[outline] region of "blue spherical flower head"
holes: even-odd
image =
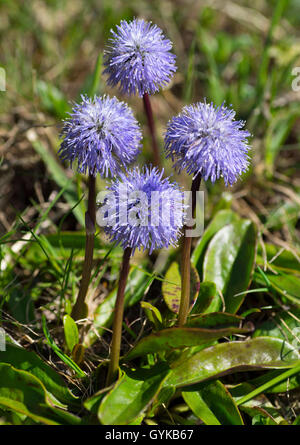
[[[186,207],[183,200],[183,193],[178,184],[171,182],[169,178],[163,178],[163,173],[156,168],[145,167],[142,171],[137,167],[126,175],[122,173],[118,179],[114,180],[108,189],[113,199],[108,198],[110,209],[106,212],[105,231],[111,240],[121,244],[124,249],[130,247],[134,252],[136,248],[149,249],[150,253],[155,249],[167,248],[171,245],[176,246],[184,220]]]
[[[95,176],[97,172],[102,176],[106,178],[109,174],[114,175],[119,173],[121,168],[125,168],[135,160],[139,152],[140,143],[142,136],[138,123],[134,117],[132,111],[125,103],[104,95],[105,96],[90,98],[86,96],[81,96],[82,102],[75,105],[69,118],[65,120],[61,136],[64,138],[61,144],[59,152],[61,159],[69,161],[72,167],[73,162],[77,160],[77,168],[80,173],[88,173]]]
[[[119,84],[122,92],[130,95],[138,93],[142,97],[145,93],[152,94],[168,84],[176,69],[175,62],[175,55],[170,52],[172,45],[171,41],[164,37],[162,31],[159,27],[141,19],[135,19],[129,23],[123,20],[117,28],[117,32],[111,31],[113,37],[108,41],[110,42],[104,54],[104,64],[106,67],[104,73],[108,74],[108,83],[111,87]]]
[[[174,163],[174,167],[180,171],[184,169],[190,174],[201,174],[204,180],[211,179],[212,182],[222,176],[226,185],[232,185],[238,178],[241,174],[247,170],[249,164],[249,160],[248,152],[249,148],[247,139],[251,134],[247,131],[242,129],[244,126],[244,122],[235,120],[235,111],[227,108],[223,105],[219,107],[203,102],[205,103],[197,103],[183,108],[182,112],[168,123],[165,138],[165,149],[168,157],[170,157]]]

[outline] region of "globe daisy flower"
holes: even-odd
[[[118,179],[114,180],[109,188],[108,202],[114,202],[113,212],[103,210],[103,215],[106,219],[105,230],[111,241],[121,244],[124,250],[114,313],[112,340],[110,354],[110,360],[107,377],[107,385],[112,384],[118,373],[123,320],[125,291],[130,265],[130,258],[136,249],[149,249],[150,253],[155,249],[159,249],[164,247],[175,246],[180,235],[180,230],[183,225],[185,209],[183,202],[183,193],[177,184],[172,182],[167,178],[163,178],[163,171],[159,172],[156,167],[145,167],[142,171],[136,168],[126,174],[121,173]]]
[[[59,151],[59,155],[62,160],[69,161],[70,165],[77,162],[77,170],[81,173],[88,173],[89,177],[88,184],[88,204],[85,216],[86,238],[84,263],[78,296],[71,314],[75,320],[86,318],[88,310],[85,300],[89,285],[93,261],[94,240],[96,213],[96,173],[104,177],[119,174],[122,168],[126,169],[136,158],[139,152],[140,143],[142,136],[139,126],[130,108],[123,102],[118,101],[115,97],[111,98],[107,96],[89,98],[83,94],[81,103],[75,104],[69,117],[65,120],[61,136],[63,139]]]
[[[172,45],[171,41],[164,36],[162,31],[159,27],[141,19],[135,19],[130,22],[122,20],[116,31],[111,30],[112,37],[109,40],[109,44],[104,54],[104,64],[105,68],[104,73],[108,75],[108,84],[111,86],[119,85],[122,92],[131,95],[138,93],[141,98],[145,93],[152,94],[167,85],[176,70],[175,61],[175,55],[171,53]]]
[[[155,249],[160,249],[164,247],[175,246],[180,235],[185,213],[185,207],[183,203],[183,192],[176,183],[172,183],[169,178],[163,178],[163,171],[159,172],[158,168],[146,167],[141,171],[137,167],[126,174],[121,173],[118,179],[114,180],[108,189],[115,199],[116,205],[116,211],[107,216],[105,230],[111,241],[115,241],[121,244],[124,249],[130,248],[134,254],[135,248],[142,249],[149,249],[150,253]]]
[[[138,123],[134,117],[132,112],[128,105],[116,99],[115,97],[111,98],[106,95],[99,97],[95,96],[91,98],[82,94],[81,99],[81,103],[75,104],[69,118],[65,120],[61,136],[63,140],[60,147],[59,155],[62,160],[69,161],[71,166],[76,160],[77,164],[77,170],[81,173],[88,173],[94,176],[98,173],[103,177],[118,174],[122,168],[125,168],[135,160],[139,152],[140,143],[142,136]]]
[[[251,134],[247,131],[242,129],[244,126],[244,121],[235,120],[235,111],[224,106],[217,107],[212,103],[201,102],[184,107],[181,113],[169,121],[165,137],[165,147],[167,158],[171,158],[174,163],[174,167],[179,171],[184,169],[190,174],[196,175],[200,174],[205,181],[209,179],[213,182],[220,177],[223,177],[226,186],[235,182],[241,174],[247,170],[249,163],[249,158],[248,153],[249,147],[247,139]]]

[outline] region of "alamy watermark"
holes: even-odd
[[[2,67],[0,67],[0,91],[6,91],[6,72],[4,68]]]
[[[2,328],[0,328],[0,352],[2,352],[6,351],[6,337],[5,330]]]
[[[292,82],[292,90],[296,92],[300,91],[300,67],[294,67],[292,70],[291,74],[295,77]]]
[[[195,207],[195,218],[192,214],[192,192],[190,191],[167,194],[165,192],[153,191],[149,194],[139,190],[133,191],[128,191],[126,185],[121,184],[117,192],[102,191],[97,194],[97,203],[99,207],[96,216],[97,224],[101,227],[114,226],[115,224],[134,227],[141,226],[147,227],[170,226],[180,227],[186,225],[185,237],[198,237],[202,235],[204,228],[204,191],[196,192]]]

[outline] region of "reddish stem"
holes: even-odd
[[[159,147],[158,146],[156,137],[155,126],[152,108],[150,100],[148,93],[144,93],[143,98],[144,107],[147,118],[150,134],[152,143],[153,153],[153,164],[159,168],[161,164],[160,157]]]

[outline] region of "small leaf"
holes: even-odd
[[[0,379],[1,383],[0,392],[0,407],[4,409],[25,415],[37,422],[50,425],[65,424],[80,424],[80,419],[72,414],[50,405],[45,388],[38,378],[28,372],[21,370],[17,370],[10,365],[5,363],[0,363]]]
[[[81,370],[81,369],[72,359],[62,352],[51,337],[49,331],[47,327],[46,320],[45,316],[43,314],[42,319],[42,328],[48,344],[52,349],[61,359],[61,360],[75,372],[77,377],[84,377],[86,376],[85,372]]]
[[[200,288],[198,296],[196,301],[190,313],[191,314],[199,314],[205,312],[210,306],[213,300],[217,295],[217,291],[215,283],[210,282],[206,281],[203,281],[200,286]]]
[[[198,417],[207,425],[213,425],[217,424],[226,425],[243,425],[242,417],[234,400],[226,388],[220,381],[216,380],[202,385],[203,386],[196,391],[189,392],[185,390],[182,394],[184,399],[194,413]]]
[[[15,368],[26,371],[30,371],[30,373],[38,378],[52,395],[63,403],[72,404],[76,403],[76,397],[69,391],[60,375],[56,372],[37,355],[33,352],[19,347],[9,343],[7,343],[5,351],[0,352],[0,362],[10,364]]]
[[[170,310],[174,313],[178,313],[179,311],[181,296],[181,276],[180,267],[177,262],[173,262],[170,266],[166,274],[165,279],[162,284],[162,292],[165,302]],[[190,299],[190,303],[192,307],[197,297],[200,287],[200,280],[197,271],[195,267],[191,266],[191,276]]]
[[[239,220],[224,227],[213,237],[206,252],[203,267],[204,281],[212,281],[216,283],[217,287],[223,294],[226,312],[236,313],[246,296],[245,292],[250,284],[252,274],[254,266],[256,246],[256,229],[254,224],[249,220]],[[217,297],[212,303],[209,309],[210,313],[220,310],[223,304],[221,298]]]
[[[74,347],[79,343],[79,334],[77,326],[75,322],[69,315],[65,315],[63,318],[64,332],[65,336],[66,344],[70,352],[72,352]]]
[[[183,399],[195,415],[200,419],[207,425],[221,425],[221,423],[210,409],[201,396],[199,392],[194,391],[192,392],[182,392]]]
[[[188,328],[172,328],[166,329],[153,333],[139,341],[139,343],[127,354],[126,358],[130,360],[136,357],[160,351],[170,351],[177,349],[202,345],[211,342],[228,335],[245,333],[249,332],[249,328],[243,328],[229,327],[231,328],[219,329],[210,329]]]
[[[101,423],[105,425],[127,425],[133,422],[142,415],[142,414],[153,401],[159,392],[169,372],[169,368],[165,364],[161,364],[149,369],[140,369],[136,371],[132,371],[128,370],[115,385],[113,389],[105,396],[99,408],[98,417]]]
[[[240,219],[237,214],[230,210],[220,210],[214,217],[202,236],[199,241],[192,254],[191,258],[191,262],[197,269],[201,278],[202,276],[202,269],[205,252],[212,237],[222,228],[227,225]]]
[[[165,384],[178,387],[192,385],[206,380],[210,378],[241,371],[274,368],[289,368],[294,366],[299,363],[300,356],[291,345],[276,338],[261,337],[240,342],[232,342],[222,343],[205,349],[182,361],[179,359],[171,364],[172,371]]]
[[[149,320],[157,329],[161,328],[162,324],[162,317],[160,311],[154,306],[147,302],[143,301],[139,304],[141,304],[141,306],[144,310],[146,315]]]
[[[242,322],[243,318],[239,316],[222,312],[216,312],[212,313],[196,315],[190,315],[187,322],[187,327],[208,328],[222,328],[235,326],[239,326]]]

